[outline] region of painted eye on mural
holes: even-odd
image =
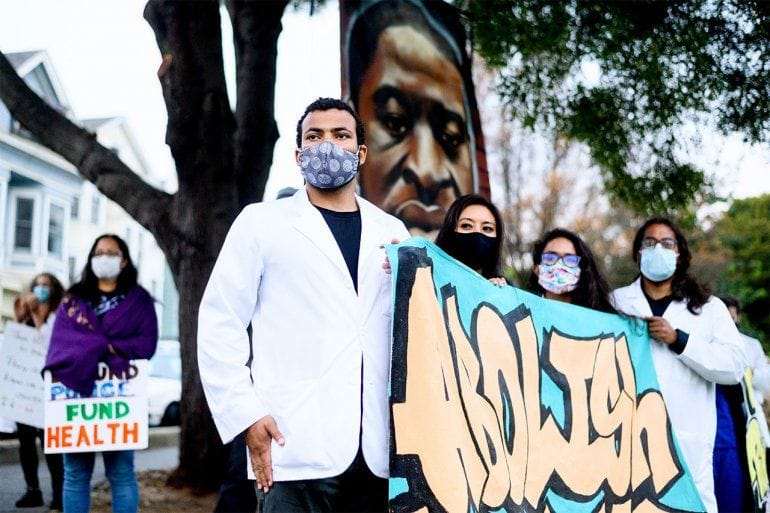
[[[462,133],[457,130],[453,123],[448,123],[440,135],[442,144],[446,147],[456,148],[465,141]]]
[[[407,131],[409,123],[405,115],[386,113],[381,119],[382,124],[393,137],[402,137]]]

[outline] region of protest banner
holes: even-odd
[[[705,511],[673,433],[654,370],[646,326],[634,320],[545,299],[512,287],[496,287],[424,239],[411,239],[404,244],[387,248],[393,271],[394,322],[390,399],[391,423],[389,502],[392,512],[604,512]]]
[[[770,486],[767,463],[767,449],[762,434],[760,423],[766,422],[764,417],[760,412],[761,406],[756,400],[752,383],[752,369],[747,369],[741,382],[744,401],[742,405],[743,411],[746,416],[745,435],[745,444],[751,490],[756,511],[764,511]]]
[[[132,361],[126,376],[113,375],[106,364],[99,363],[98,376],[90,397],[84,397],[52,378],[50,371],[45,373],[45,453],[64,453],[140,449],[148,448],[148,411],[147,380],[149,367],[147,359]]]
[[[8,321],[5,326],[0,349],[0,416],[8,420],[42,428],[44,423],[43,399],[44,393],[44,384],[41,372],[44,365],[51,330],[40,331],[35,328]]]

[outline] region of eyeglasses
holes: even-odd
[[[541,257],[541,264],[546,265],[554,265],[561,259],[562,261],[567,267],[576,268],[578,267],[581,259],[581,257],[577,255],[571,254],[560,255],[556,253],[552,252],[544,252]]]
[[[675,239],[669,238],[664,238],[659,240],[653,237],[647,237],[642,240],[641,248],[644,249],[654,248],[657,244],[661,244],[662,247],[669,250],[673,250],[677,247],[677,243]]]
[[[105,251],[96,251],[93,256],[96,257],[101,256],[122,257],[122,253],[118,251],[119,252]]]

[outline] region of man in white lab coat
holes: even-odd
[[[385,511],[387,499],[389,420],[388,391],[391,333],[391,277],[383,270],[384,244],[409,237],[403,223],[356,195],[356,173],[366,157],[363,126],[354,111],[343,101],[321,98],[310,105],[298,123],[295,159],[307,185],[290,198],[247,206],[232,225],[216,263],[200,305],[198,329],[198,359],[201,378],[212,415],[224,443],[245,431],[251,466],[264,497],[263,513],[306,511]],[[253,360],[248,368],[249,344],[246,330],[250,323],[253,331]]]
[[[739,382],[747,364],[737,330],[723,302],[711,295],[688,274],[691,257],[686,239],[680,230],[668,219],[654,218],[647,221],[637,232],[633,245],[633,257],[640,267],[641,276],[631,285],[615,290],[612,294],[613,303],[620,312],[645,319],[648,325],[652,355],[657,377],[675,435],[681,448],[685,461],[708,513],[717,513],[714,485],[712,460],[716,428],[715,384],[735,384]]]

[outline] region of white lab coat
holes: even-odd
[[[689,339],[685,349],[679,356],[665,344],[650,339],[651,351],[657,377],[675,435],[679,443],[685,460],[708,513],[717,513],[713,479],[713,451],[716,429],[715,384],[738,384],[746,366],[746,358],[738,331],[724,303],[713,295],[702,308],[700,315],[693,315],[687,308],[686,302],[672,301],[663,316],[675,328],[688,333]],[[613,303],[618,310],[631,316],[648,317],[653,315],[641,287],[641,278],[630,285],[616,290],[612,294]]]
[[[201,302],[198,323],[198,361],[201,379],[213,418],[223,441],[227,442],[267,414],[273,416],[286,441],[283,448],[272,442],[273,477],[277,481],[324,478],[341,474],[349,467],[358,451],[360,425],[364,457],[372,472],[381,477],[388,477],[389,408],[388,403],[392,317],[390,276],[381,268],[386,254],[380,246],[409,236],[403,223],[357,196],[362,225],[358,270],[358,295],[337,242],[319,211],[310,203],[305,189],[290,198],[247,206],[232,225],[213,270]],[[253,361],[248,369],[249,345],[246,329],[251,322],[253,333]]]

